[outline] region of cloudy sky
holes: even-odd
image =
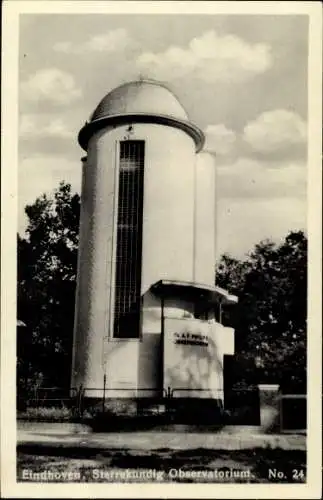
[[[78,131],[103,96],[118,84],[141,77],[165,81],[180,99],[190,117],[206,134],[206,149],[216,153],[218,180],[218,252],[241,256],[250,250],[255,243],[265,238],[280,239],[290,230],[306,229],[307,125],[307,86],[308,18],[300,15],[138,15],[26,14],[20,16],[19,83],[19,157],[18,183],[19,203],[19,230],[22,234],[27,224],[23,207],[44,192],[50,192],[57,187],[60,180],[70,182],[79,193],[81,177],[80,158],[83,154],[77,143]]]

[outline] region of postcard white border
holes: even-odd
[[[322,144],[321,126],[322,122],[322,12],[320,2],[205,2],[201,1],[181,2],[71,1],[44,0],[40,1],[8,0],[3,2],[2,33],[2,143],[1,223],[1,387],[1,482],[3,496],[10,498],[63,498],[186,498],[321,498],[321,370],[322,364],[321,313],[322,241],[321,237],[322,189],[321,178]],[[18,60],[19,14],[38,13],[128,14],[132,13],[173,14],[184,12],[188,14],[245,14],[280,15],[303,14],[308,15],[310,20],[309,39],[309,155],[308,200],[309,269],[308,366],[309,379],[308,390],[308,484],[283,485],[271,484],[254,485],[196,484],[138,484],[29,484],[16,482],[15,346],[16,316],[16,251],[17,215],[18,83]]]

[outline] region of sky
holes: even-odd
[[[217,182],[217,246],[218,256],[226,252],[241,258],[261,240],[269,238],[279,242],[292,230],[306,230],[307,139],[308,17],[303,15],[229,15],[73,14],[22,14],[20,18],[19,41],[19,166],[18,171],[19,231],[22,235],[26,227],[25,205],[32,203],[44,192],[51,193],[62,179],[72,184],[73,191],[81,192],[81,158],[84,154],[77,142],[77,133],[104,95],[121,83],[140,78],[152,78],[165,82],[181,101],[191,120],[203,130],[206,136],[205,149],[216,154]]]

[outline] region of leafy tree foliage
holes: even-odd
[[[18,237],[18,318],[28,326],[18,329],[18,374],[22,387],[40,383],[44,386],[60,386],[68,384],[70,371],[76,273],[80,200],[78,194],[72,194],[70,185],[62,182],[54,193],[53,198],[42,195],[31,205],[26,206],[25,211],[28,217],[28,224],[25,238]]]
[[[302,231],[289,233],[282,244],[276,246],[272,241],[266,240],[259,243],[243,262],[226,255],[222,256],[217,269],[216,278],[217,284],[240,297],[234,312],[234,325],[236,329],[236,352],[235,367],[236,381],[281,383],[283,390],[294,391],[304,391],[306,384],[306,329],[307,307],[307,239]]]

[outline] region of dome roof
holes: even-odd
[[[198,150],[202,148],[204,141],[204,136],[200,129],[191,123],[189,121],[187,113],[175,95],[165,86],[159,82],[148,80],[140,80],[124,84],[114,89],[105,96],[98,105],[90,117],[90,119],[81,130],[79,134],[79,142],[83,149],[87,150],[88,143],[91,136],[94,132],[102,128],[108,123],[118,124],[129,123],[129,121],[151,123],[158,123],[182,129],[192,137]]]
[[[103,98],[91,116],[91,121],[111,115],[134,113],[150,113],[166,115],[183,120],[188,120],[187,113],[173,93],[164,86],[154,81],[146,80],[136,81],[124,84],[114,89]]]

